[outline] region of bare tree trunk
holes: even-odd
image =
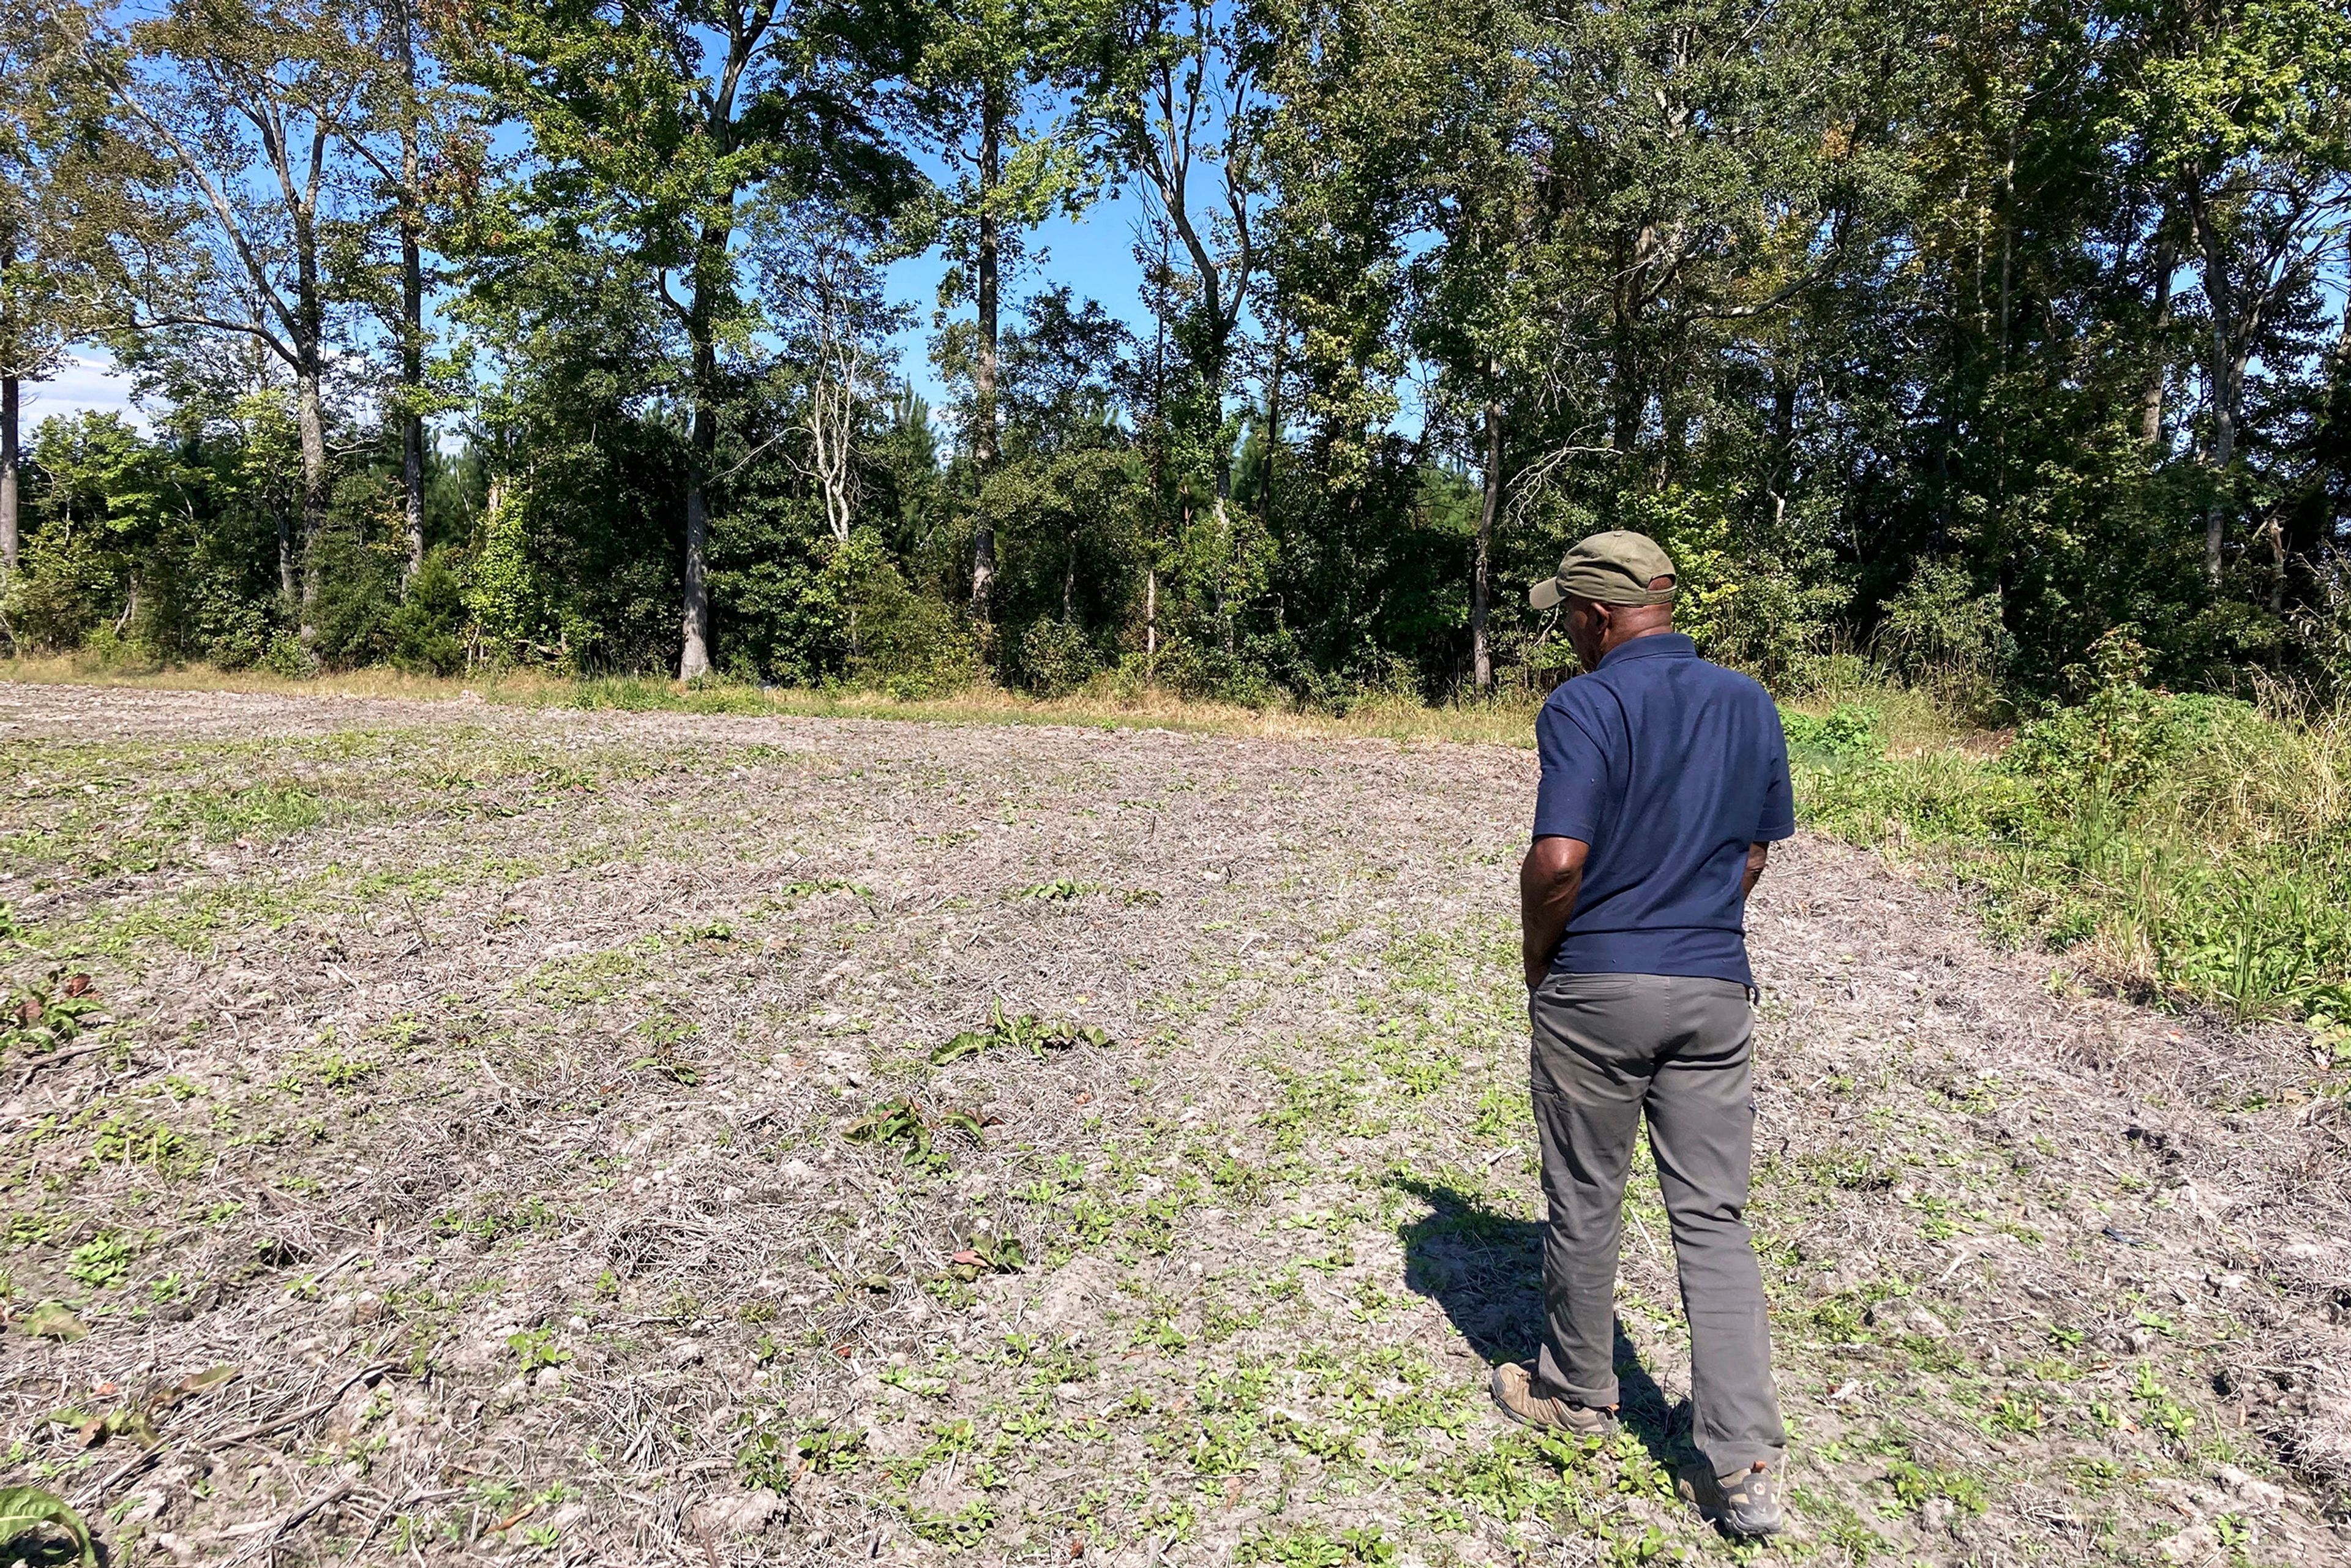
[[[2205,571],[2209,585],[2218,589],[2222,579],[2229,472],[2233,463],[2236,431],[2236,413],[2230,396],[2216,384],[2214,392],[2210,465],[2215,479],[2215,494],[2208,508],[2205,549]],[[2223,378],[2216,376],[2216,383]]]
[[[20,361],[16,356],[18,338],[14,322],[0,321],[0,350],[9,356],[5,370],[0,370],[0,591],[14,578],[18,562],[20,545],[19,493],[21,404]],[[0,270],[16,262],[16,238],[12,233],[5,247],[0,247]]]
[[[1489,398],[1484,410],[1486,447],[1483,491],[1473,554],[1470,615],[1474,689],[1481,696],[1490,694],[1493,679],[1489,637],[1491,549],[1502,489],[1503,417],[1498,399]]]
[[[320,576],[317,544],[324,529],[330,498],[328,458],[324,438],[319,350],[315,339],[302,347],[302,367],[298,373],[297,407],[302,465],[301,524],[298,549],[300,559],[298,635],[306,650],[316,642],[315,609]]]
[[[681,654],[677,679],[688,682],[709,673],[710,610],[706,562],[708,511],[705,486],[715,461],[716,376],[716,351],[705,319],[700,318],[701,289],[697,287],[698,340],[695,346],[695,392],[684,500],[685,524]]]
[[[1000,90],[992,85],[983,89],[980,134],[976,285],[977,346],[974,376],[973,459],[979,478],[984,482],[996,461],[996,406],[998,331],[998,234],[991,202],[1000,176],[1000,137],[1006,109]],[[995,532],[983,511],[975,535],[971,611],[981,631],[983,657],[991,655],[992,588],[997,567]]]
[[[1146,682],[1155,678],[1155,659],[1158,647],[1158,630],[1156,624],[1157,571],[1155,562],[1147,569],[1146,581],[1145,624]]]
[[[707,674],[710,669],[708,652],[709,606],[706,575],[707,509],[701,476],[698,473],[688,476],[685,496],[685,552],[684,556],[681,653],[678,679],[684,683]]]
[[[20,379],[14,373],[0,375],[0,588],[4,588],[16,573],[19,557],[19,455],[21,408]]]
[[[1268,383],[1266,444],[1259,478],[1260,519],[1270,536],[1275,525],[1274,487],[1282,432],[1281,398],[1286,330],[1278,319],[1269,322],[1270,359]]]
[[[2205,572],[2209,585],[2217,590],[2221,584],[2230,484],[2246,359],[2250,353],[2252,334],[2240,317],[2237,296],[2228,271],[2225,238],[2200,208],[2196,212],[2195,235],[2202,255],[2204,288],[2208,308],[2208,375],[2212,413],[2210,442],[2207,455],[2216,488],[2206,517]]]
[[[423,422],[420,406],[423,384],[423,293],[421,260],[420,159],[416,96],[417,73],[413,19],[407,0],[399,0],[393,19],[405,95],[400,123],[402,181],[400,194],[402,297],[401,332],[401,378],[402,399],[402,490],[408,555],[402,588],[422,568],[425,547],[424,526]]]
[[[2150,447],[2160,445],[2167,386],[2167,361],[2162,350],[2162,339],[2171,324],[2172,276],[2178,266],[2177,242],[2163,238],[2153,246],[2154,299],[2151,325],[2154,350],[2143,385],[2139,403],[2139,434],[2143,444]]]

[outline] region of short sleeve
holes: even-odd
[[[1562,703],[1547,703],[1535,723],[1541,768],[1533,828],[1534,838],[1559,836],[1593,843],[1607,784],[1604,751]]]
[[[1760,821],[1751,841],[1774,842],[1792,837],[1795,828],[1791,776],[1784,730],[1777,710],[1766,697],[1765,706],[1769,717],[1764,727],[1764,758],[1765,786]]]

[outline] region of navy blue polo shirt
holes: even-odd
[[[1596,670],[1558,686],[1536,721],[1541,773],[1532,834],[1577,839],[1591,846],[1579,896],[1552,967],[1580,973],[1642,973],[1719,978],[1752,985],[1744,943],[1741,887],[1750,844],[1792,837],[1794,821],[1784,734],[1776,707],[1757,682],[1698,657],[1689,636],[1661,632],[1633,640],[1608,653]]]

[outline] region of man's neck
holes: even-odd
[[[1672,633],[1675,630],[1669,618],[1659,622],[1625,628],[1620,631],[1613,627],[1603,642],[1601,656],[1604,660],[1617,649],[1630,643],[1649,637]]]

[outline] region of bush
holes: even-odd
[[[5,607],[8,628],[23,651],[64,652],[78,648],[100,620],[98,608],[103,597],[117,598],[120,591],[111,575],[77,551],[40,551],[29,547],[19,570],[8,586]]]
[[[2244,1017],[2329,1004],[2351,981],[2351,715],[2154,691],[2140,684],[2137,648],[2126,632],[2099,644],[2096,687],[2083,703],[2047,710],[1996,758],[1948,746],[1890,758],[1875,748],[1869,710],[1850,705],[1821,718],[1787,716],[1801,815],[1811,826],[1855,841],[1930,846],[1986,898],[1996,927],[2074,950],[2082,968],[2147,995],[2216,999]]]
[[[329,668],[352,668],[377,661],[385,653],[390,608],[397,599],[399,567],[388,549],[367,543],[353,529],[329,527],[313,541],[308,559],[318,584],[308,616],[315,633],[311,647],[314,656]]]
[[[1024,684],[1040,697],[1063,696],[1085,685],[1100,668],[1100,655],[1082,627],[1050,618],[1039,618],[1025,630],[1019,643],[1019,671]]]
[[[463,552],[444,546],[430,552],[407,586],[405,597],[392,612],[386,626],[387,654],[393,665],[408,673],[449,675],[465,669],[467,615],[465,598],[467,558]]]
[[[1875,706],[1849,704],[1839,706],[1825,716],[1817,716],[1798,713],[1782,713],[1782,719],[1791,754],[1806,754],[1821,760],[1842,761],[1882,756],[1886,745],[1880,731],[1882,715]]]
[[[958,609],[935,598],[914,592],[870,534],[861,532],[841,553],[835,569],[844,577],[852,678],[909,700],[953,692],[972,684],[980,674],[977,643],[969,623]]]
[[[2001,600],[1997,591],[1978,593],[1971,574],[1958,561],[1922,561],[1904,589],[1886,603],[1875,642],[1881,660],[1896,675],[1929,690],[1953,708],[1970,714],[1986,714],[1997,704],[2003,676],[2014,659],[2017,647],[2004,622]]]

